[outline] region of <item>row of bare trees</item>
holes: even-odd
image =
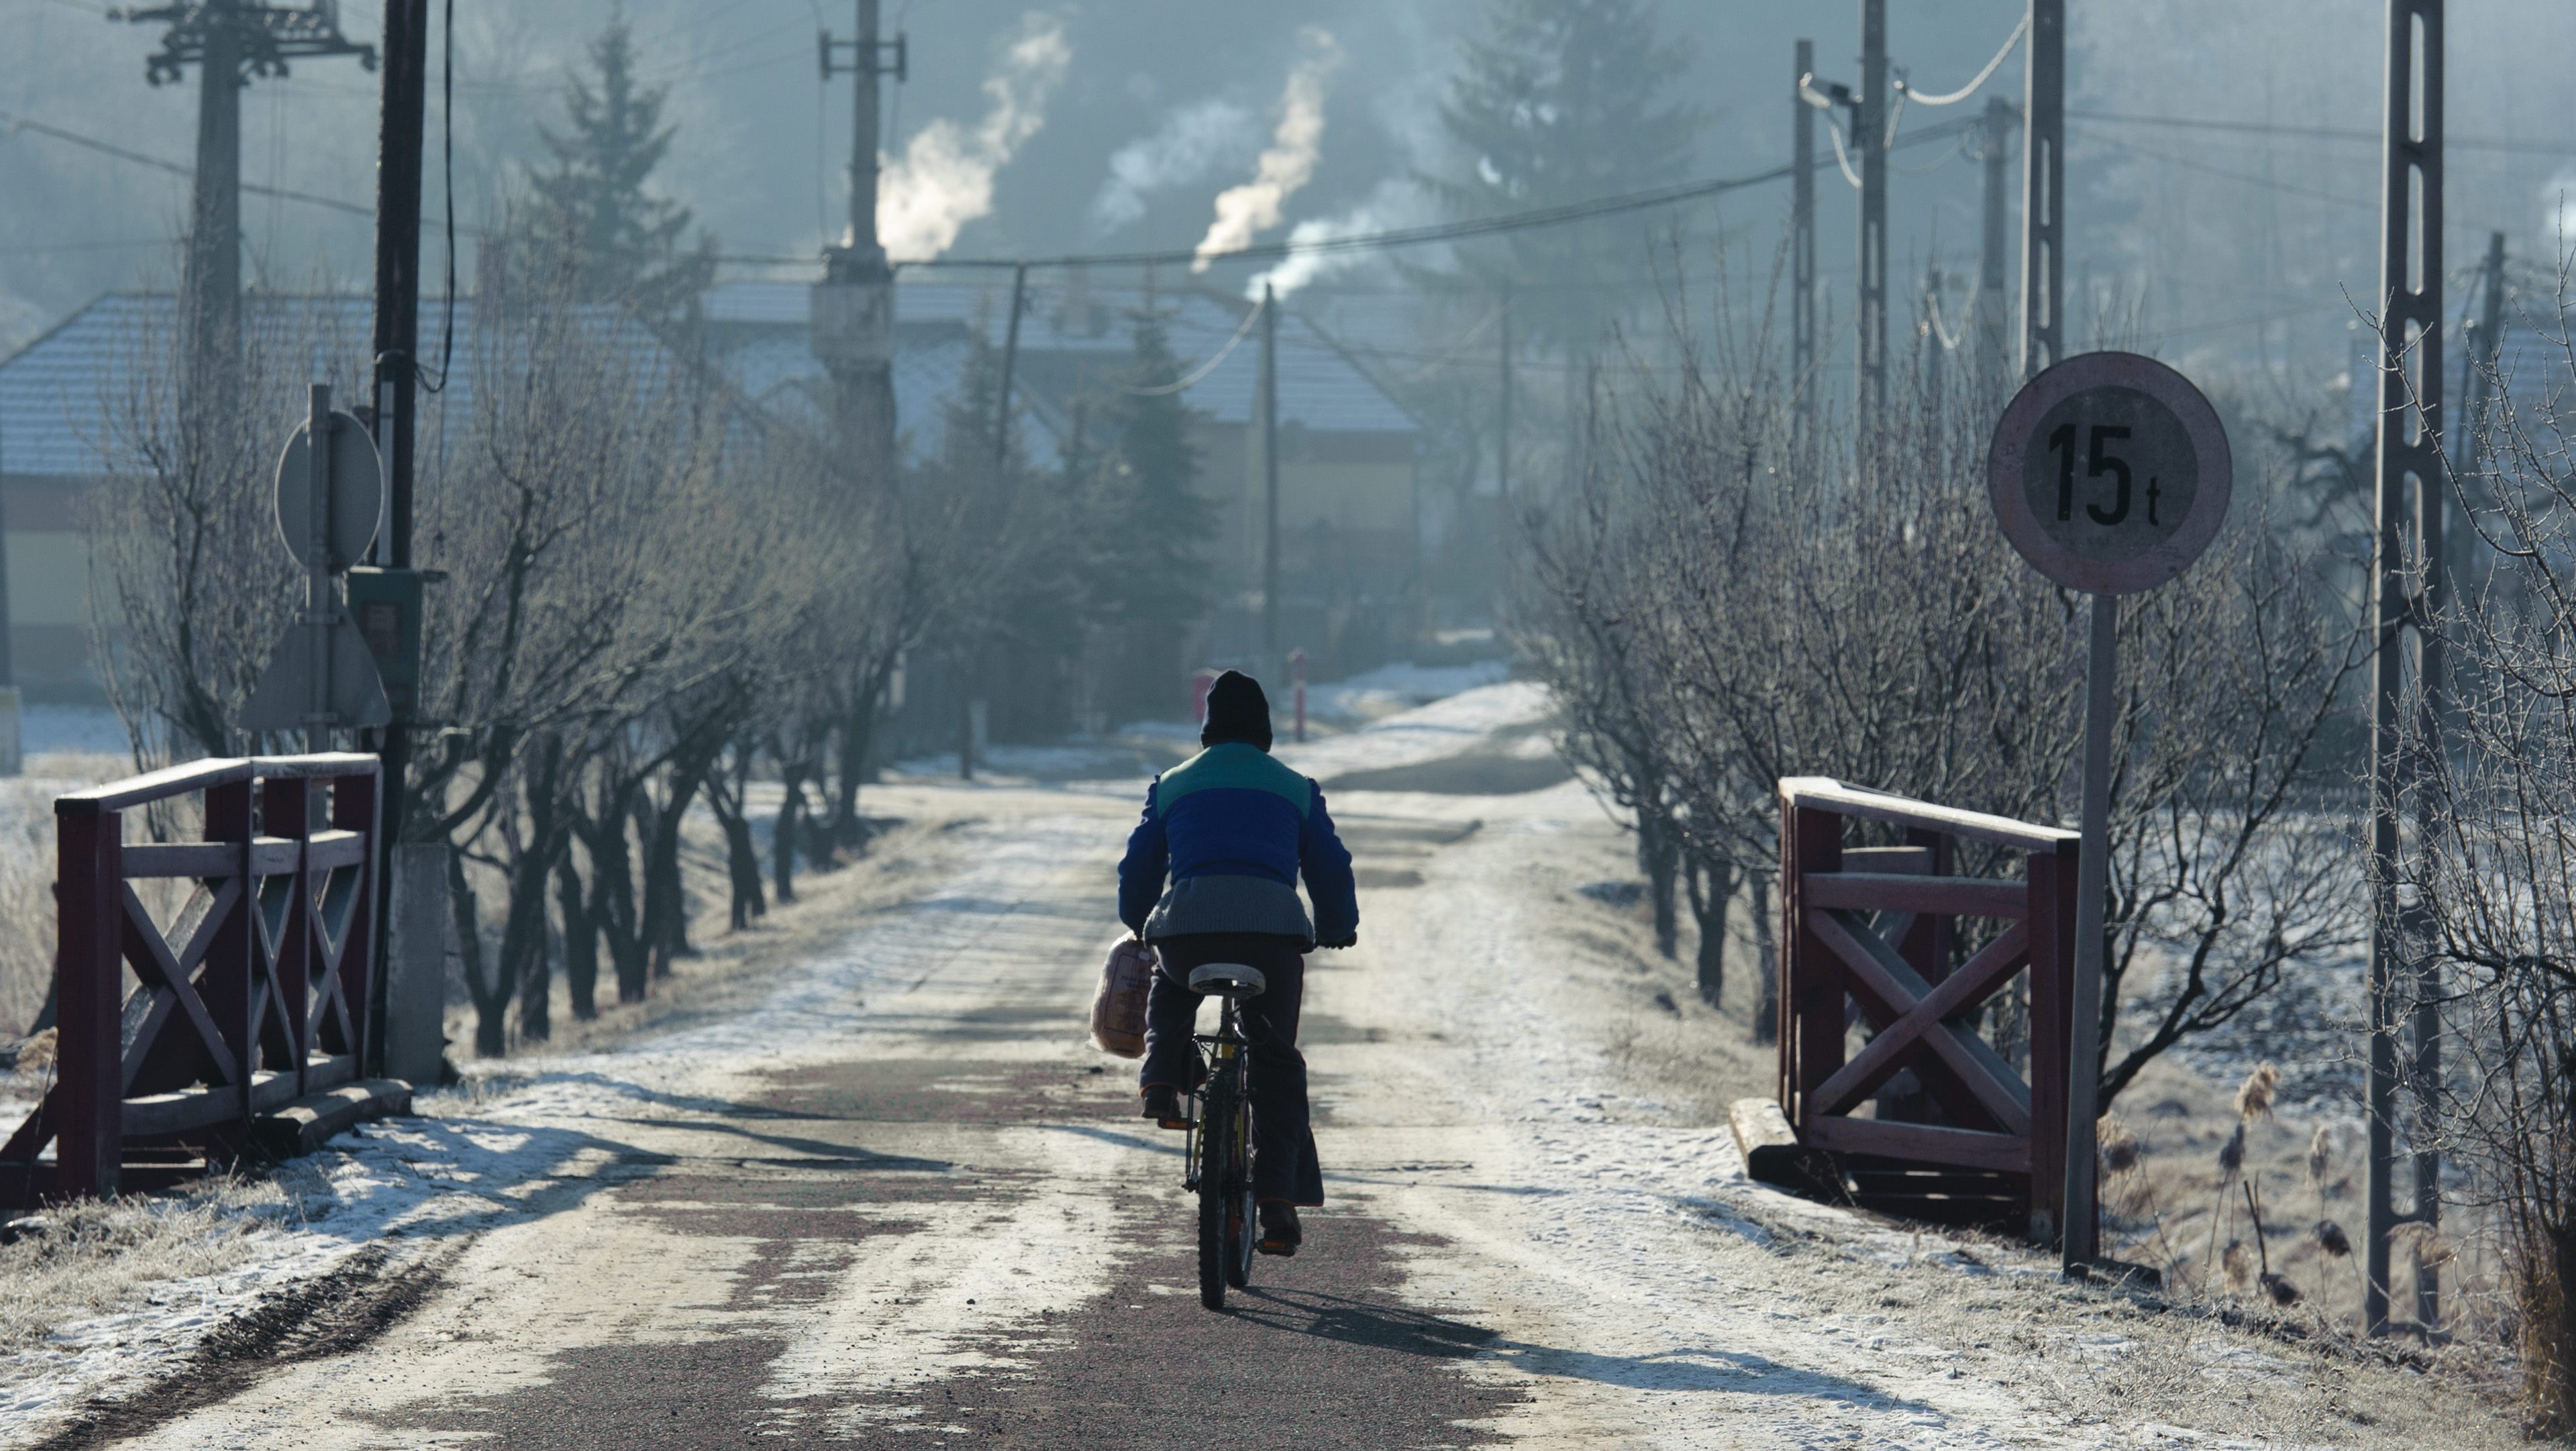
[[[736,926],[793,894],[798,865],[833,865],[866,842],[858,798],[903,660],[958,598],[1000,569],[1015,537],[969,518],[957,491],[851,478],[825,442],[751,409],[625,308],[514,280],[508,292],[478,299],[443,381],[424,404],[416,538],[423,565],[434,570],[405,839],[447,842],[455,941],[481,1054],[551,1035],[557,972],[573,1015],[644,998],[691,948],[686,825],[701,806],[717,819]],[[179,396],[174,338],[142,332],[126,373],[136,384],[108,408],[106,441],[134,482],[101,494],[94,523],[96,656],[143,763],[296,745],[251,739],[231,723],[295,608],[296,575],[276,538],[270,488],[276,449],[318,367],[351,397],[365,356],[365,311],[343,297],[257,302],[242,370],[222,393]],[[775,816],[769,861],[761,860],[754,820]]]
[[[2022,819],[2072,820],[2083,632],[2080,600],[2043,582],[2009,550],[1986,507],[1983,453],[2000,400],[1990,389],[1920,368],[1861,437],[1829,409],[1807,411],[1760,318],[1694,316],[1677,300],[1651,347],[1631,345],[1596,385],[1576,490],[1530,513],[1521,615],[1527,645],[1562,703],[1567,754],[1634,827],[1664,952],[1677,951],[1682,900],[1697,918],[1702,995],[1722,997],[1730,900],[1751,897],[1761,961],[1752,1025],[1767,1036],[1776,1010],[1764,899],[1777,862],[1779,778],[1811,774]],[[2352,683],[2365,651],[2349,601],[2317,559],[2264,526],[2265,489],[2243,480],[2236,526],[2191,574],[2123,607],[2104,1024],[2106,1103],[2157,1056],[2248,1011],[2298,962],[2346,951],[2361,937],[2348,816],[2318,809],[2348,779]]]
[[[2570,277],[2562,260],[2552,307],[2532,310],[2522,335],[2536,342],[2487,379],[2494,404],[2464,425],[2471,436],[2448,487],[2454,529],[2466,525],[2475,543],[2454,555],[2474,564],[2427,623],[2448,656],[2448,701],[2426,699],[2417,674],[2400,717],[2412,728],[2404,795],[2413,839],[2398,861],[2402,957],[2413,967],[2411,995],[2435,1007],[2441,1052],[2408,1054],[2408,1075],[2431,1109],[2426,1121],[2400,1126],[2452,1165],[2442,1197],[2467,1211],[2468,1224],[2445,1224],[2444,1238],[2494,1233],[2511,1275],[2492,1305],[2469,1305],[2515,1349],[2534,1433],[2551,1438],[2576,1433],[2576,419],[2566,410],[2576,372],[2567,319]],[[2440,1239],[2416,1240],[2419,1263],[2445,1256]]]

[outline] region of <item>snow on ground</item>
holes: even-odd
[[[969,867],[929,899],[850,935],[838,950],[803,963],[752,1012],[604,1053],[476,1064],[462,1089],[420,1094],[417,1117],[366,1126],[286,1170],[287,1209],[249,1234],[241,1263],[219,1274],[158,1283],[146,1303],[61,1327],[41,1345],[0,1359],[0,1446],[19,1444],[86,1398],[140,1388],[180,1367],[212,1329],[287,1287],[328,1273],[371,1245],[385,1247],[398,1264],[413,1262],[537,1211],[618,1150],[584,1125],[624,1118],[642,1104],[715,1103],[733,1080],[828,1050],[865,1017],[872,994],[900,991],[977,941],[1010,930],[1010,915],[991,910],[1028,880],[1099,844],[1100,822],[1088,816],[987,824]]]
[[[1519,733],[1521,748],[1545,753],[1550,749],[1535,729],[1547,719],[1550,709],[1545,686],[1533,681],[1513,681],[1475,687],[1445,699],[1380,719],[1364,729],[1301,744],[1283,743],[1274,747],[1275,756],[1305,774],[1326,781],[1347,774],[1417,765],[1459,755],[1500,734]]]
[[[1308,687],[1309,719],[1343,725],[1358,725],[1509,679],[1510,663],[1502,658],[1450,666],[1421,666],[1406,662],[1393,663],[1344,680]],[[1290,703],[1284,696],[1276,704],[1284,709]]]

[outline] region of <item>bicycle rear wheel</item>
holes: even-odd
[[[1200,1119],[1198,1270],[1202,1305],[1209,1310],[1222,1310],[1229,1279],[1229,1221],[1236,1218],[1239,1117],[1230,1080],[1221,1072],[1204,1087]]]
[[[1226,1276],[1229,1284],[1238,1289],[1247,1286],[1257,1243],[1256,1204],[1251,1168],[1250,1113],[1239,1107],[1229,1137],[1233,1152],[1230,1157],[1228,1236],[1226,1246]]]

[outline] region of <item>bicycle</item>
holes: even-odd
[[[1191,1128],[1185,1144],[1185,1188],[1198,1196],[1198,1261],[1201,1303],[1211,1311],[1223,1310],[1226,1287],[1246,1287],[1257,1240],[1252,1163],[1248,1040],[1243,1034],[1238,1002],[1264,992],[1267,982],[1258,970],[1246,964],[1206,963],[1190,971],[1188,988],[1221,1001],[1217,1032],[1193,1036],[1206,1053],[1206,1075],[1192,1096]]]

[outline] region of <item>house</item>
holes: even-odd
[[[31,700],[96,701],[105,698],[89,648],[93,580],[85,504],[94,491],[150,472],[133,451],[136,436],[153,431],[169,407],[168,366],[179,321],[175,295],[167,293],[111,293],[99,297],[0,362],[0,529],[4,529],[8,634],[17,683]],[[284,359],[306,354],[313,380],[355,379],[370,359],[373,302],[365,295],[253,294],[245,299],[244,326],[250,356]],[[447,391],[422,400],[422,410],[469,405],[478,347],[493,343],[472,298],[424,298],[419,329],[427,366],[436,369],[442,348],[451,359]],[[654,332],[618,308],[583,308],[582,321],[649,379],[672,377],[683,362]],[[304,420],[300,409],[272,419],[277,447]],[[366,399],[344,395],[339,405],[366,416]],[[282,571],[295,568],[280,545],[276,563]]]
[[[1168,696],[1155,707],[1178,715],[1190,670],[1205,664],[1257,666],[1262,644],[1261,592],[1267,524],[1258,420],[1260,329],[1253,306],[1211,291],[1094,286],[1079,274],[1027,288],[1012,372],[1018,444],[1033,473],[1057,469],[1086,413],[1128,382],[1134,321],[1148,309],[1162,320],[1187,385],[1180,392],[1202,462],[1198,484],[1219,520],[1211,556],[1221,601],[1179,659],[1168,662]],[[1282,648],[1305,648],[1319,676],[1366,669],[1407,644],[1421,522],[1415,455],[1422,428],[1334,339],[1293,311],[1282,310],[1277,329]],[[1007,275],[956,277],[901,281],[896,289],[894,382],[901,457],[915,465],[941,456],[950,410],[980,345],[998,352],[1008,343],[1011,284]],[[702,306],[706,359],[756,404],[822,428],[829,416],[832,383],[811,350],[807,285],[744,281],[714,288]]]

